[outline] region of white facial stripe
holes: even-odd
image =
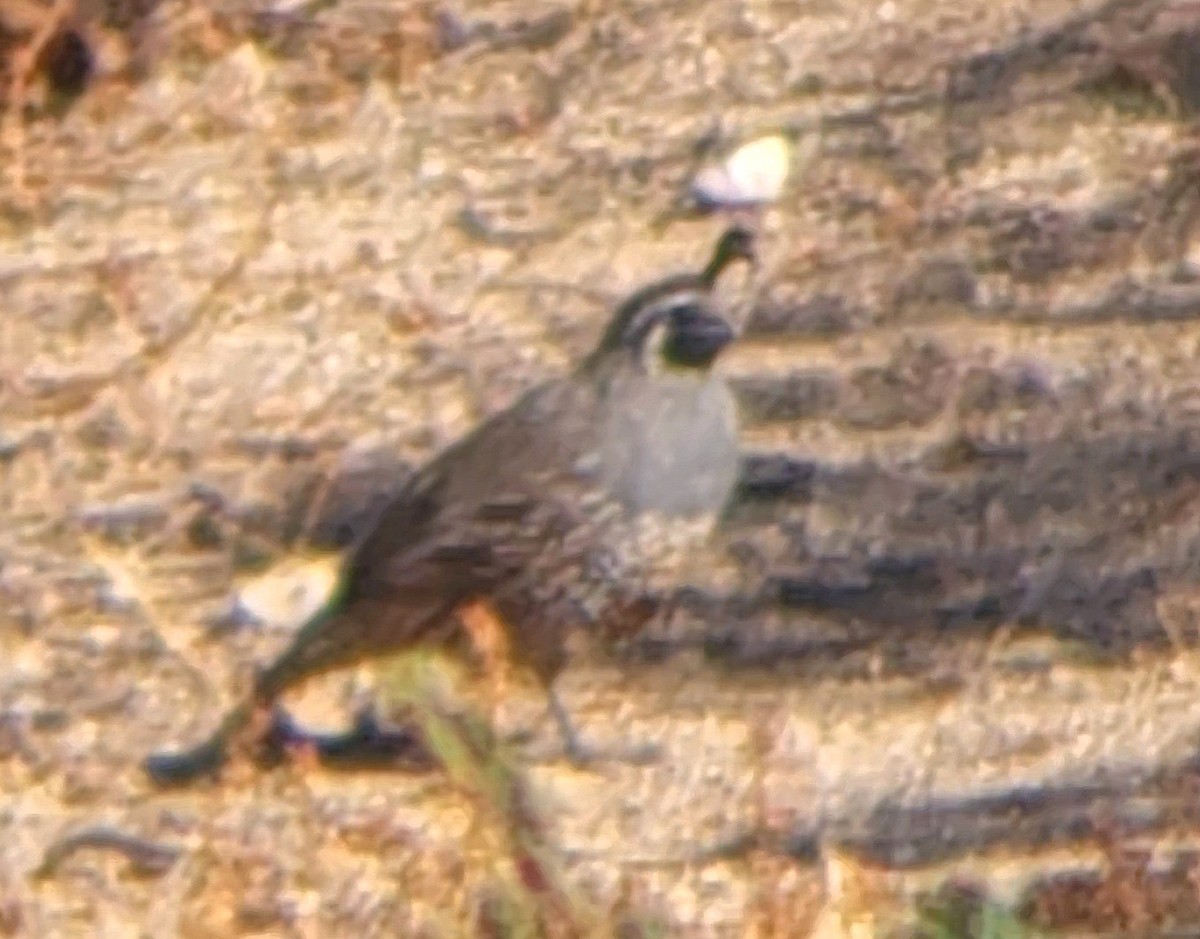
[[[663,343],[667,335],[668,327],[665,318],[651,325],[642,341],[641,352],[644,367],[651,373],[657,373],[662,368],[661,357]]]
[[[627,329],[627,336],[637,336],[648,332],[655,323],[665,320],[670,314],[672,310],[689,306],[706,305],[709,301],[708,294],[700,290],[687,290],[673,292],[648,305],[632,318]]]

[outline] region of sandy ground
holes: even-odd
[[[746,472],[697,609],[604,665],[583,659],[563,679],[567,699],[589,737],[654,739],[665,751],[659,764],[580,773],[556,764],[530,766],[527,778],[573,890],[601,911],[617,905],[682,936],[790,935],[819,902],[818,849],[835,844],[919,879],[957,871],[1019,905],[1057,873],[1110,869],[1112,836],[1155,851],[1149,868],[1180,870],[1197,820],[1190,786],[1200,725],[1200,660],[1192,650],[1200,613],[1200,260],[1192,243],[1200,165],[1190,120],[1197,16],[1186,4],[1028,2],[613,2],[555,6],[467,4],[438,21],[415,9],[343,1],[294,16],[229,2],[214,11],[164,3],[147,20],[141,76],[98,83],[59,119],[37,115],[9,145],[0,234],[0,792],[0,934],[41,936],[470,935],[496,870],[479,803],[437,773],[351,776],[282,770],[184,793],[154,794],[137,770],[146,752],[201,736],[287,629],[213,629],[246,576],[336,546],[408,468],[588,349],[612,301],[647,279],[702,258],[722,221],[679,215],[677,197],[708,152],[781,128],[795,140],[796,170],[779,204],[760,214],[766,263],[742,343],[726,364],[744,403]],[[99,824],[171,849],[170,860],[141,871],[119,852],[79,850],[41,879],[32,876],[57,838]],[[369,671],[322,682],[297,703],[300,716],[335,727],[362,696]],[[503,721],[538,721],[534,692],[506,704]],[[314,501],[317,479],[342,479],[328,502]],[[1200,922],[1181,899],[1161,921]]]

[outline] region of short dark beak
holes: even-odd
[[[705,367],[711,364],[722,350],[737,337],[735,332],[723,318],[708,311],[694,310],[676,321],[669,351],[670,358],[677,364],[688,367]]]

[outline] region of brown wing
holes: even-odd
[[[491,417],[422,467],[382,511],[355,553],[351,566],[357,575],[370,575],[379,560],[401,555],[411,549],[420,547],[436,529],[445,528],[452,518],[490,502],[504,502],[518,496],[539,496],[548,477],[568,475],[575,461],[590,448],[594,439],[598,399],[590,383],[574,377],[544,383],[526,394],[511,407]]]
[[[573,469],[590,447],[595,427],[587,387],[566,379],[537,388],[511,408],[486,423],[424,467],[388,505],[348,561],[338,596],[299,632],[289,649],[258,678],[258,694],[269,699],[300,679],[374,656],[397,651],[419,642],[436,641],[454,627],[453,610],[470,599],[494,594],[501,586],[542,565],[547,554],[560,549],[585,520],[578,507],[587,497],[587,485]]]

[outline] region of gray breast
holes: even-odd
[[[724,506],[736,480],[738,461],[736,406],[726,383],[716,376],[666,372],[662,374],[629,376],[613,387],[602,416],[603,428],[600,440],[600,477],[604,484],[621,503],[635,512],[651,512],[669,519],[714,514]]]

